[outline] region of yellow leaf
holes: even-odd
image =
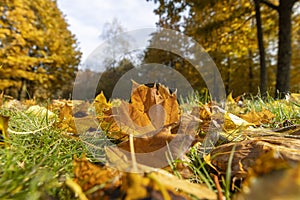
[[[100,115],[105,111],[109,110],[111,107],[111,103],[109,102],[107,102],[106,98],[103,92],[102,90],[101,93],[95,97],[94,104],[96,112],[99,116],[100,113]]]
[[[7,116],[0,115],[0,143],[5,143],[6,145],[5,140],[7,140],[9,138],[8,131],[7,133],[8,125],[9,117]]]
[[[249,127],[250,126],[255,125],[255,124],[247,122],[247,121],[233,114],[226,112],[224,116],[224,120],[225,119],[223,127],[224,127],[225,131],[232,130],[239,128],[244,128],[244,129]]]
[[[232,92],[229,92],[231,93],[227,96],[226,103],[235,103],[235,101],[232,96]]]

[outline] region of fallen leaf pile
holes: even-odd
[[[74,192],[83,199],[86,197],[89,199],[129,199],[127,200],[136,199],[190,199],[190,194],[199,199],[216,199],[216,194],[204,185],[191,183],[186,180],[182,180],[171,174],[163,170],[155,170],[148,167],[149,173],[135,173],[120,171],[115,168],[111,168],[107,166],[100,166],[90,163],[84,156],[83,158],[74,158],[74,165],[75,177],[74,182],[70,182],[68,186],[73,189]],[[73,185],[80,184],[80,189]],[[83,198],[82,192],[85,194]]]

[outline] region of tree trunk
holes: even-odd
[[[292,8],[295,2],[294,0],[280,0],[280,3],[278,7],[279,19],[279,29],[278,52],[278,62],[277,67],[276,88],[276,92],[275,96],[278,98],[283,98],[288,91],[289,93],[290,85],[290,76],[291,54],[292,50],[291,43],[291,22]]]
[[[268,80],[266,64],[265,59],[265,50],[263,42],[263,33],[261,20],[260,5],[260,0],[254,0],[255,6],[256,25],[257,31],[257,35],[258,43],[260,58],[260,91],[262,96],[265,96],[267,92],[267,88]]]
[[[254,78],[253,69],[253,55],[251,49],[248,49],[248,61],[249,65],[248,78],[249,79],[248,84],[248,90],[250,93],[254,93],[254,88],[256,87],[253,87]]]

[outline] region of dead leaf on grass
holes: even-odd
[[[143,84],[139,84],[133,81],[131,96],[131,102],[120,101],[119,105],[113,107],[106,99],[102,92],[95,99],[94,103],[101,127],[105,130],[112,132],[120,131],[124,135],[132,134],[137,135],[142,135],[148,132],[161,128],[166,125],[178,122],[180,116],[176,93],[170,93],[169,89],[160,84],[149,87]],[[119,139],[117,134],[116,139]]]
[[[258,126],[262,124],[266,124],[271,122],[271,120],[276,116],[268,110],[263,108],[262,111],[258,112],[254,111],[254,110],[249,112],[245,114],[240,115],[238,116],[250,123],[255,124],[253,125]]]
[[[300,162],[300,144],[298,139],[278,137],[272,136],[267,136],[265,137],[257,137],[238,142],[234,142],[222,145],[215,148],[210,152],[210,157],[209,161],[220,174],[225,174],[228,166],[229,157],[232,150],[233,146],[236,146],[234,154],[232,161],[231,172],[232,170],[231,176],[238,178],[245,178],[248,174],[248,170],[254,166],[258,158],[263,155],[271,151],[275,151],[281,156],[283,160],[291,162]]]

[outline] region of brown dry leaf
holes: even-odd
[[[87,160],[85,156],[81,158],[74,157],[74,175],[75,173],[74,181],[79,184],[83,192],[88,193],[94,189],[95,191],[86,196],[90,199],[101,199],[108,195],[109,196],[114,194],[114,192],[117,193],[117,188],[121,185],[120,178],[121,174],[118,170],[104,166],[101,167],[97,165],[91,163]]]
[[[136,135],[142,135],[151,131],[161,128],[166,125],[178,122],[180,117],[179,110],[179,106],[177,100],[176,93],[170,93],[169,89],[159,84],[152,87],[149,87],[143,84],[139,84],[133,81],[132,83],[131,102],[120,101],[119,105],[113,107],[106,99],[102,92],[97,96],[94,102],[101,128],[110,132],[118,132],[122,133],[113,138],[119,139],[125,135],[131,134]]]
[[[209,162],[215,167],[220,174],[226,174],[230,154],[234,146],[236,146],[232,162],[232,171],[231,176],[239,178],[245,178],[248,174],[248,170],[254,166],[258,157],[268,152],[273,151],[277,152],[285,161],[300,161],[300,144],[298,139],[280,137],[268,136],[265,137],[257,137],[242,141],[234,143],[230,143],[218,146],[210,152],[210,158]]]
[[[159,89],[159,93],[162,97],[164,100],[162,103],[162,107],[164,108],[165,112],[165,121],[164,125],[170,124],[174,123],[178,121],[180,116],[179,113],[180,113],[179,108],[179,104],[178,106],[176,91],[171,94],[170,93],[169,89],[162,85],[160,85]]]
[[[292,164],[282,159],[280,155],[275,151],[270,151],[270,152],[259,157],[256,162],[254,167],[249,170],[249,177],[244,181],[241,193],[237,194],[234,199],[240,200],[249,199],[299,199],[300,193],[300,164]]]
[[[178,122],[180,116],[179,113],[179,106],[177,101],[176,92],[170,93],[169,89],[164,86],[160,84],[149,87],[145,85],[140,85],[133,81],[133,84],[131,98],[131,103],[129,106],[130,116],[135,123],[140,126],[148,126],[151,124],[157,129],[169,124],[173,123]]]
[[[134,145],[135,153],[147,153],[155,151],[167,145],[166,144],[166,143],[172,141],[176,136],[175,134],[171,134],[170,127],[166,127],[161,130],[162,131],[156,132],[150,132],[142,137],[136,137],[132,140],[134,140]],[[127,151],[130,151],[129,142],[130,141],[126,141],[119,144],[117,146]]]
[[[268,110],[264,108],[263,109],[263,110],[259,112],[254,111],[238,116],[250,123],[252,123],[257,126],[261,125],[262,124],[266,124],[270,122],[275,116],[275,115]]]
[[[148,132],[152,131],[156,129],[151,122],[147,114],[147,113],[142,112],[138,109],[132,105],[124,101],[121,101],[119,106],[112,109],[114,116],[114,118],[118,126],[119,127],[120,127],[122,132],[127,135],[130,134],[137,135],[141,135]]]

